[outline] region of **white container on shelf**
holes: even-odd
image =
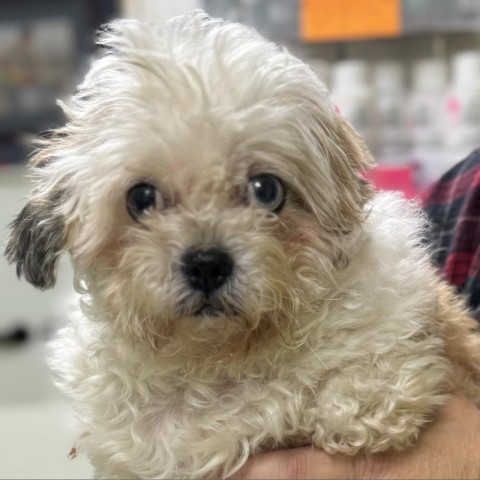
[[[452,60],[452,84],[447,104],[448,120],[448,127],[446,137],[447,148],[452,158],[452,162],[458,161],[467,155],[474,149],[480,147],[480,51],[464,51],[455,55]]]
[[[419,145],[439,146],[444,141],[447,122],[446,108],[447,92],[448,88],[447,79],[447,65],[444,60],[431,58],[417,62],[413,67],[412,92],[409,104],[409,126],[414,144]]]
[[[420,188],[427,186],[437,179],[445,170],[445,139],[447,128],[447,100],[448,94],[447,71],[447,63],[442,59],[430,58],[415,63],[413,69],[412,90],[408,106],[408,127],[412,143],[412,159],[417,165],[417,173]]]
[[[403,66],[400,62],[389,61],[377,63],[374,70],[375,102],[376,155],[378,163],[401,164],[407,163],[409,151],[407,142],[406,119],[406,106],[405,73]]]
[[[331,93],[333,101],[339,109],[341,114],[347,118],[358,132],[364,139],[371,150],[374,151],[374,92],[369,77],[369,67],[367,62],[360,60],[344,60],[336,63],[332,70],[332,82]]]

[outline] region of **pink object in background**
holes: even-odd
[[[394,165],[378,165],[366,173],[365,172],[365,177],[372,182],[375,187],[380,190],[392,190],[401,191],[408,200],[417,196],[418,192],[415,179],[415,167],[411,165],[404,165],[400,166]]]

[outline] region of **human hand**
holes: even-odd
[[[265,453],[251,458],[243,468],[234,475],[232,479],[329,479],[386,479],[390,478],[415,479],[433,478],[438,479],[480,479],[480,412],[472,403],[461,396],[456,395],[442,408],[436,420],[425,429],[414,447],[402,452],[390,452],[366,456],[331,455],[313,447],[305,447]]]

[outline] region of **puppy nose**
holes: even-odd
[[[233,269],[233,261],[230,255],[225,251],[217,247],[210,248],[201,248],[188,250],[182,257],[182,271],[186,277],[189,284],[193,289],[203,291],[207,296],[224,284],[231,273]]]

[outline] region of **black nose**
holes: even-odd
[[[182,257],[182,271],[186,277],[189,284],[194,289],[203,291],[207,296],[214,291],[223,285],[233,270],[233,261],[230,255],[223,250],[217,247],[210,248],[201,248],[188,250]]]

